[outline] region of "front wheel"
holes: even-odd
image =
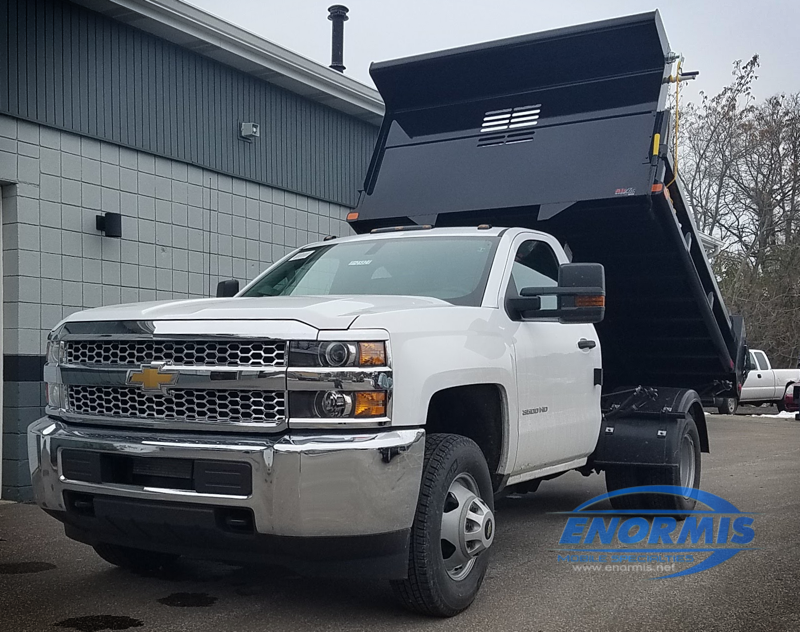
[[[413,611],[434,616],[451,617],[466,609],[474,600],[485,576],[489,561],[489,550],[494,539],[493,490],[487,463],[479,447],[471,440],[460,435],[433,434],[426,437],[426,448],[420,492],[414,521],[411,532],[408,574],[407,579],[392,582],[393,591],[403,605]]]
[[[736,397],[729,397],[720,399],[717,407],[719,414],[734,415],[738,407],[738,401]]]

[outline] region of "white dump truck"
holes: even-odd
[[[388,109],[359,208],[348,218],[358,236],[328,239],[293,251],[239,291],[235,282],[221,282],[219,298],[113,306],[73,314],[53,330],[46,355],[47,415],[29,428],[32,479],[38,504],[65,525],[67,536],[90,545],[110,563],[131,568],[163,566],[183,555],[251,562],[262,559],[312,573],[387,578],[406,607],[429,615],[452,616],[469,606],[483,583],[496,533],[493,499],[504,492],[533,492],[541,481],[572,470],[604,474],[610,490],[648,483],[684,486],[687,495],[615,496],[614,507],[631,508],[633,501],[676,513],[691,509],[709,439],[701,401],[738,392],[745,355],[742,321],[728,315],[665,152],[669,115],[664,109],[669,51],[657,13],[653,13],[375,65],[371,71]]]

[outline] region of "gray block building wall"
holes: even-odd
[[[163,157],[0,115],[0,182],[13,183],[2,186],[3,298],[3,352],[5,357],[3,428],[3,498],[28,499],[30,495],[25,433],[28,424],[43,414],[42,364],[48,331],[66,316],[83,309],[119,303],[212,296],[219,279],[250,280],[271,263],[298,246],[329,236],[351,233],[344,219],[350,208],[233,177]],[[122,213],[122,239],[104,237],[95,227],[95,218],[104,211]]]

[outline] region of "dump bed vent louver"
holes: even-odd
[[[485,112],[480,131],[482,135],[478,141],[478,147],[494,146],[532,141],[534,133],[532,128],[537,125],[541,111],[541,104]]]

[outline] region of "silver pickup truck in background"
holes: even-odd
[[[784,399],[787,387],[792,383],[800,381],[800,368],[790,369],[773,369],[770,361],[763,350],[751,349],[749,353],[749,371],[738,398],[731,397],[720,400],[718,404],[719,412],[725,414],[733,414],[740,403],[750,405],[775,404],[780,412],[785,409]]]

